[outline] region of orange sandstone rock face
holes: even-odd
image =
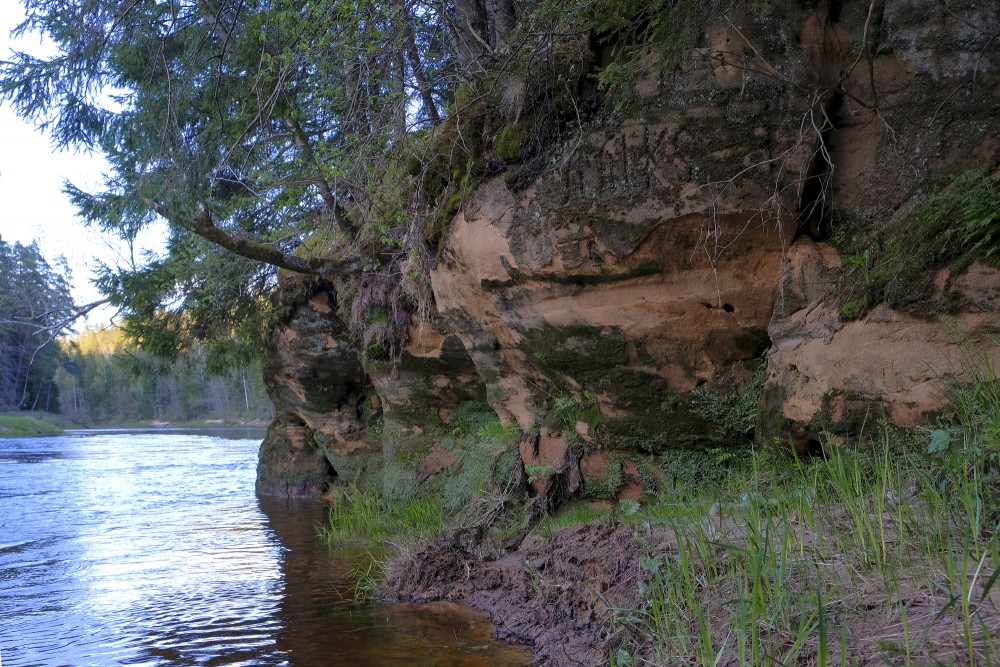
[[[394,427],[415,434],[423,431],[418,424],[424,413],[453,406],[464,400],[483,400],[483,386],[462,343],[454,334],[443,332],[438,324],[412,318],[407,346],[397,358],[383,362],[369,360],[365,363],[337,313],[334,294],[316,285],[291,311],[285,323],[277,327],[268,344],[265,384],[277,412],[261,451],[257,490],[267,495],[317,495],[338,476],[349,482],[366,458],[379,451],[378,443],[367,437],[368,417],[380,415]],[[425,479],[454,462],[454,457],[436,450],[429,453],[419,476]]]
[[[445,324],[436,320],[424,321],[417,315],[412,315],[406,345],[397,359],[380,362],[368,362],[366,369],[373,386],[382,403],[383,416],[397,426],[404,427],[413,423],[419,423],[438,410],[446,410],[463,401],[472,400],[483,400],[484,393],[483,384],[460,338],[446,328]]]
[[[783,255],[795,227],[786,220],[769,218],[754,210],[708,215],[697,213],[675,214],[677,202],[645,200],[625,209],[609,211],[598,202],[585,202],[587,209],[571,216],[557,209],[546,211],[536,187],[515,196],[499,178],[482,188],[454,223],[443,258],[431,275],[436,302],[443,314],[472,325],[459,332],[486,384],[492,407],[527,429],[545,414],[551,392],[593,390],[605,415],[626,415],[633,406],[635,394],[661,395],[689,390],[738,361],[751,358],[762,350]],[[616,383],[608,381],[610,371],[629,373],[631,397]]]
[[[836,290],[842,254],[870,246],[906,225],[918,202],[967,169],[997,173],[1000,55],[974,27],[1000,24],[997,3],[965,0],[943,7],[931,0],[887,0],[870,13],[868,3],[788,7],[770,19],[738,14],[706,26],[698,46],[675,68],[661,69],[653,56],[636,73],[635,94],[643,106],[626,118],[583,117],[544,158],[544,166],[508,179],[502,172],[474,189],[450,225],[430,279],[435,303],[427,321],[412,320],[407,347],[397,359],[358,361],[358,351],[340,322],[333,294],[315,290],[302,298],[271,338],[267,375],[277,417],[262,453],[262,489],[308,489],[373,450],[365,436],[364,415],[377,412],[404,430],[431,420],[448,425],[450,409],[465,400],[486,400],[502,418],[530,432],[519,451],[527,465],[562,470],[568,487],[600,479],[614,450],[630,497],[638,494],[640,474],[628,450],[663,456],[669,447],[724,446],[748,434],[714,426],[694,410],[693,389],[730,397],[752,384],[768,348],[757,438],[807,441],[826,429],[849,434],[880,416],[910,427],[942,407],[940,381],[961,367],[961,352],[946,324],[923,313],[947,306],[957,327],[996,360],[990,333],[1000,309],[1000,272],[976,263],[955,275],[943,268],[922,289],[923,309],[894,310],[879,305],[857,321],[843,321]],[[567,428],[539,432],[561,396],[600,408],[600,424],[570,414]],[[425,480],[451,466],[444,449],[429,446],[416,457]]]
[[[977,39],[955,25],[929,1],[886,3],[878,19],[879,45],[869,58],[851,60],[845,49],[844,28],[855,46],[869,19],[846,10],[833,22],[822,7],[799,22],[801,43],[820,82],[836,77],[846,94],[826,111],[831,123],[826,138],[831,169],[825,189],[825,204],[838,212],[834,225],[848,223],[857,235],[904,230],[917,202],[968,169],[994,171],[998,158],[994,127],[998,104],[995,84],[990,91],[963,87],[965,95],[952,97],[942,87],[945,81],[970,81],[976,78],[966,60],[978,58]],[[958,339],[963,336],[996,362],[997,346],[988,335],[997,326],[999,272],[977,263],[955,276],[945,268],[937,274],[928,294],[918,294],[924,286],[910,286],[923,305],[905,313],[880,304],[855,321],[842,321],[834,287],[840,263],[837,247],[802,239],[786,254],[772,319],[768,329],[771,345],[761,403],[760,440],[795,438],[801,444],[827,430],[855,435],[863,425],[876,426],[881,416],[900,426],[915,426],[945,407],[941,390],[949,378],[961,378],[964,358]],[[964,21],[995,23],[1000,17],[996,3],[963,2],[958,10]],[[912,113],[928,121],[903,131]],[[939,310],[949,312],[950,325],[929,314]],[[984,56],[995,76],[997,60],[994,54]],[[839,238],[865,247],[841,232]],[[952,223],[957,230],[964,221],[956,218]],[[877,241],[868,246],[878,253]]]
[[[772,346],[768,359],[768,374],[763,387],[762,405],[769,428],[761,437],[797,435],[801,438],[817,438],[823,430],[855,434],[865,425],[874,430],[883,416],[894,425],[909,427],[922,425],[927,417],[946,408],[943,390],[948,380],[962,380],[970,362],[968,344],[997,364],[1000,359],[1000,346],[994,341],[1000,308],[1000,271],[976,263],[957,276],[938,275],[937,289],[970,306],[945,320],[898,311],[881,304],[860,320],[844,321],[840,315],[840,301],[830,291],[830,280],[840,262],[831,245],[807,243],[796,244],[787,255],[775,312],[769,330]]]

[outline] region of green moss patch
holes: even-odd
[[[526,130],[524,126],[516,123],[508,123],[503,126],[493,139],[493,149],[499,159],[505,162],[511,162],[519,159],[522,155],[525,149]]]
[[[658,393],[645,386],[646,403],[640,403],[643,387],[634,383],[630,385],[627,377],[616,377],[611,373],[609,382],[618,382],[620,392],[634,391],[632,417],[605,420],[597,431],[600,443],[609,448],[630,449],[658,455],[671,450],[728,449],[741,447],[752,442],[759,417],[758,408],[764,376],[763,360],[754,360],[754,378],[740,390],[726,389],[725,374],[685,394]],[[657,402],[654,408],[650,405],[653,399]]]
[[[921,202],[911,203],[912,212],[889,229],[882,230],[878,236],[851,234],[849,230],[836,235],[845,251],[840,286],[842,301],[841,315],[846,319],[861,318],[872,307],[884,301],[892,307],[918,313],[949,312],[960,306],[957,295],[935,295],[933,281],[936,271],[946,267],[959,272],[976,258],[1000,267],[1000,184],[989,175],[978,173],[967,173],[955,179],[937,193]]]
[[[628,360],[626,351],[624,334],[619,327],[597,327],[581,325],[557,326],[548,325],[543,328],[525,331],[520,347],[530,360],[546,373],[567,375],[582,383],[598,379],[607,373],[607,369],[626,364]]]

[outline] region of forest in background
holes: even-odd
[[[60,340],[60,363],[54,374],[54,381],[59,390],[61,412],[67,419],[84,424],[123,424],[148,421],[185,422],[205,420],[262,421],[271,419],[272,408],[263,386],[260,362],[251,362],[223,372],[209,370],[206,348],[197,345],[187,348],[172,361],[155,358],[127,340],[121,328],[113,326],[109,328],[87,329],[78,335]]]
[[[86,329],[77,335],[71,328],[79,312],[70,295],[71,274],[62,257],[50,263],[34,244],[7,243],[0,239],[0,411],[36,410],[62,413],[67,419],[85,425],[107,425],[149,421],[268,420],[273,410],[264,390],[259,361],[248,361],[223,369],[210,365],[205,347],[195,343],[184,348],[171,358],[158,358],[142,350],[119,326]]]
[[[0,408],[7,410],[36,410],[57,411],[59,406],[59,394],[54,378],[61,356],[59,346],[54,344],[55,339],[69,323],[67,319],[74,307],[70,291],[70,272],[63,259],[51,264],[44,258],[36,245],[8,244],[0,237]]]

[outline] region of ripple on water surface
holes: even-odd
[[[348,604],[347,559],[332,558],[317,540],[315,527],[325,516],[319,504],[257,499],[253,494],[258,439],[222,434],[171,432],[85,432],[66,436],[28,439],[0,439],[0,654],[4,667],[147,665],[286,665],[290,667],[379,665],[488,667],[526,665],[528,654],[522,649],[500,645],[488,638],[489,627],[480,616],[450,606],[367,608]]]

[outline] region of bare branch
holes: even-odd
[[[200,204],[196,215],[191,219],[182,219],[170,213],[166,206],[161,203],[146,199],[146,203],[151,209],[171,223],[189,231],[237,255],[296,273],[326,277],[359,273],[368,265],[362,258],[355,257],[339,261],[317,258],[305,258],[284,252],[274,246],[243,237],[230,234],[215,224],[206,205]]]
[[[15,316],[9,319],[0,319],[0,324],[11,324],[28,327],[34,329],[32,335],[49,332],[56,336],[72,323],[99,307],[108,303],[109,299],[103,299],[82,305],[74,307],[67,316],[56,322],[48,324],[42,324],[36,321],[54,313],[50,310],[30,318],[22,318]]]

